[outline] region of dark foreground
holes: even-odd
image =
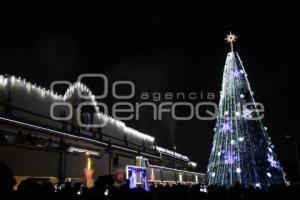
[[[155,187],[150,187],[150,193],[141,188],[133,189],[129,189],[128,183],[118,187],[114,186],[113,179],[108,177],[99,177],[95,183],[95,187],[91,188],[82,187],[82,183],[77,183],[73,185],[70,183],[66,183],[63,189],[56,189],[50,182],[39,183],[29,179],[22,182],[18,185],[17,191],[12,190],[15,183],[11,170],[0,163],[1,167],[0,174],[0,199],[17,200],[98,200],[105,199],[136,200],[165,200],[169,199],[192,200],[216,200],[221,199],[230,200],[241,199],[246,200],[250,199],[261,200],[278,200],[285,199],[287,200],[299,198],[300,189],[299,185],[283,186],[270,186],[267,190],[263,190],[252,188],[244,188],[238,184],[232,188],[228,189],[221,187],[208,187],[206,192],[200,185],[187,186],[183,185],[163,186],[159,185]]]

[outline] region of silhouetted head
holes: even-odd
[[[27,200],[36,199],[37,195],[39,191],[39,186],[35,181],[31,179],[28,179],[23,181],[18,185],[17,192],[18,199]]]
[[[7,166],[1,163],[0,164],[0,185],[1,191],[8,192],[13,190],[13,187],[16,183],[15,179],[14,179],[12,170]]]

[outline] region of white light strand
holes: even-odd
[[[167,149],[157,146],[156,147],[157,151],[171,155],[173,155],[180,158],[188,160],[190,159],[186,156],[181,154]]]
[[[35,92],[43,98],[49,97],[57,101],[65,101],[72,97],[76,91],[80,91],[82,93],[87,94],[88,99],[92,101],[91,102],[96,112],[96,115],[99,119],[112,124],[123,131],[124,131],[124,134],[133,136],[152,143],[154,142],[155,138],[149,135],[140,132],[136,130],[126,126],[125,123],[115,119],[99,111],[99,108],[95,99],[95,95],[93,95],[92,91],[85,85],[83,83],[77,82],[70,86],[67,90],[64,95],[58,95],[57,92],[51,91],[41,87],[31,83],[25,79],[21,79],[20,77],[16,78],[15,76],[8,76],[0,75],[0,87],[6,88],[9,82],[11,87],[19,87],[23,89],[29,93]]]

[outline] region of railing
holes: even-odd
[[[17,120],[35,125],[47,128],[58,131],[62,131],[73,135],[79,135],[88,138],[98,140],[103,142],[110,143],[113,145],[119,145],[124,147],[128,147],[129,146],[134,149],[141,152],[149,153],[158,155],[159,153],[156,149],[147,147],[148,146],[137,144],[127,140],[125,134],[123,139],[118,138],[102,133],[100,129],[92,131],[91,131],[80,129],[80,127],[77,127],[77,134],[74,127],[75,125],[71,123],[64,121],[58,121],[54,120],[48,116],[47,116],[27,110],[20,108],[12,106],[9,104],[0,102],[0,107],[2,107],[4,111],[3,113],[0,113],[0,116],[4,116],[10,119]],[[22,113],[43,119],[50,122],[48,124],[40,123],[35,121],[14,116],[10,113],[13,113],[15,111],[22,112]],[[58,124],[58,127],[47,125],[49,124]],[[100,138],[97,138],[97,134],[98,136]],[[9,109],[9,111],[6,110]],[[62,128],[57,128],[60,127]],[[73,133],[75,132],[76,134]],[[82,134],[85,133],[87,134]]]
[[[35,125],[47,128],[58,131],[62,131],[70,134],[80,136],[91,139],[97,140],[103,142],[109,143],[112,145],[116,145],[121,146],[127,148],[131,148],[141,152],[149,153],[158,156],[162,153],[164,154],[166,152],[158,151],[155,144],[150,148],[144,145],[138,144],[132,142],[127,140],[125,134],[123,139],[118,138],[113,136],[102,133],[101,130],[97,130],[91,131],[80,129],[80,128],[74,131],[74,124],[64,121],[58,121],[53,119],[48,116],[37,113],[31,111],[16,107],[12,106],[8,103],[0,102],[0,106],[3,110],[2,114],[0,110],[0,116],[4,116],[10,119],[17,120]],[[17,117],[12,114],[15,110],[16,111],[29,115],[43,119],[50,123],[41,123],[31,120]],[[180,157],[166,153],[166,155],[170,156],[175,159],[185,162],[189,161],[184,157]],[[55,127],[47,124],[59,124]],[[97,137],[98,134],[98,139]]]
[[[148,173],[150,179],[148,180],[151,182],[164,182],[185,183],[193,183],[191,184],[205,183],[205,179],[206,175],[202,173],[192,172],[193,171],[182,170],[160,166],[154,165],[149,164],[148,159],[143,158],[143,161]]]

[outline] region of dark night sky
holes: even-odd
[[[127,79],[135,82],[137,90],[153,92],[180,91],[187,92],[191,91],[216,92],[218,101],[225,56],[230,47],[224,42],[225,35],[231,30],[239,36],[236,48],[244,63],[256,100],[263,103],[266,108],[266,117],[264,121],[274,142],[280,158],[283,162],[293,163],[293,149],[284,138],[284,134],[292,134],[299,138],[296,127],[299,118],[296,114],[299,110],[297,94],[299,82],[297,70],[299,68],[298,33],[299,19],[296,6],[279,4],[266,6],[258,4],[232,5],[223,6],[218,4],[205,5],[174,3],[129,3],[121,5],[116,3],[98,5],[84,4],[32,4],[17,8],[13,5],[1,6],[0,68],[0,74],[15,74],[48,88],[52,80],[63,80],[75,81],[77,76],[82,73],[105,73],[112,80]],[[127,122],[131,126],[155,136],[161,145],[168,147],[174,142],[179,152],[183,153],[199,163],[201,171],[205,170],[212,143],[214,122],[209,122],[194,120],[187,122],[177,122],[167,117],[161,122],[149,120],[149,113],[144,113],[144,117],[139,121]]]

